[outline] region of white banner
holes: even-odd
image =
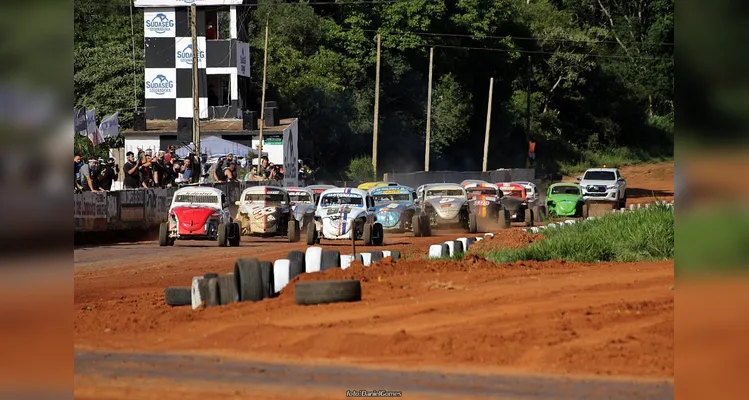
[[[87,125],[86,116],[86,106],[76,109],[75,125],[75,129],[76,133],[81,133],[84,137],[86,134]]]
[[[192,38],[188,37],[184,37],[175,39],[175,64],[177,69],[192,69]],[[198,44],[198,67],[202,69],[206,68],[206,38],[201,36],[197,38]]]
[[[165,68],[161,69],[155,68],[146,68],[144,76],[145,80],[145,99],[176,99],[176,70],[172,68]]]
[[[284,186],[287,187],[299,186],[298,175],[298,120],[295,120],[283,134],[283,158],[284,180]]]
[[[103,138],[117,136],[119,132],[118,113],[119,112],[115,112],[114,114],[107,117],[102,120],[99,127],[99,132]]]
[[[250,77],[250,59],[249,44],[244,42],[237,41],[236,46],[237,74],[240,76]]]
[[[161,9],[156,8],[144,11],[144,37],[176,37],[176,27],[175,12],[173,8],[169,9]]]
[[[135,7],[186,7],[194,4],[197,6],[209,6],[232,5],[238,5],[243,4],[243,0],[135,0]]]

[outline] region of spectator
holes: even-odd
[[[98,187],[92,177],[92,171],[95,167],[96,161],[95,159],[90,159],[88,163],[81,166],[80,171],[80,177],[79,181],[82,191],[98,191]]]
[[[192,159],[188,157],[183,162],[179,169],[179,173],[175,181],[176,183],[181,184],[189,183],[193,176],[192,171],[193,173],[192,164]]]
[[[124,187],[127,189],[132,189],[137,188],[141,186],[140,175],[141,177],[140,169],[141,163],[141,159],[139,158],[136,160],[133,152],[129,151],[126,153],[127,161],[124,166],[124,171],[125,175],[124,180]]]
[[[249,171],[245,178],[246,181],[253,181],[260,180],[256,166],[252,166]]]
[[[140,166],[141,177],[140,178],[142,187],[147,188],[153,186],[153,173],[151,164],[153,160],[152,151],[151,149],[147,149],[143,154],[139,155],[139,159],[141,160],[141,168]]]
[[[154,186],[159,187],[165,187],[165,177],[167,170],[164,160],[165,151],[160,150],[155,157],[153,157],[151,164],[151,168],[153,172],[153,178]]]
[[[80,170],[83,165],[82,157],[80,154],[76,154],[73,159],[74,163],[74,192],[78,193],[82,190],[82,186],[80,184]]]
[[[224,172],[225,172],[226,180],[228,182],[237,182],[238,180],[237,175],[238,177],[237,164],[235,163],[231,163]]]
[[[101,168],[101,172],[99,175],[99,187],[104,190],[110,191],[112,186],[113,182],[117,180],[119,175],[119,166],[115,164],[115,158],[109,158],[105,165]]]
[[[176,153],[176,147],[173,145],[169,145],[168,148],[167,152],[164,157],[165,162],[169,163],[173,163],[178,160],[180,160],[180,158]]]

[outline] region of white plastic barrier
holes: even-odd
[[[199,308],[203,300],[202,299],[199,290],[199,281],[203,279],[203,276],[196,276],[192,278],[191,293],[191,304],[193,310]]]
[[[545,225],[549,228],[556,228],[557,226],[557,224],[556,223],[552,223],[547,225]]]
[[[340,258],[340,263],[341,269],[347,269],[355,259],[354,255],[341,255]]]
[[[469,244],[467,238],[459,238],[455,241],[461,242],[463,246],[463,251],[466,252],[468,251]]]
[[[389,257],[391,257],[391,251],[387,250],[383,250],[382,252],[383,256],[382,257],[383,259]]]
[[[634,211],[636,207],[635,204],[630,204],[629,209],[632,211]]]
[[[596,218],[595,216],[590,216],[585,219],[587,220],[592,220]]]
[[[493,237],[496,236],[492,233],[485,233],[484,236],[489,237]]]
[[[537,227],[532,227],[526,231],[530,231],[532,233],[538,233],[540,229]]]
[[[439,258],[443,257],[442,250],[443,249],[442,244],[434,244],[436,245],[431,245],[429,249],[429,258]]]
[[[455,249],[454,241],[447,241],[443,243],[448,246],[448,254],[445,255],[447,256],[454,257],[454,247]]]
[[[476,237],[475,239],[477,242],[483,240],[483,237]]]
[[[371,253],[361,253],[363,261],[362,262],[365,267],[367,267],[371,265],[372,261]]]
[[[286,259],[279,259],[281,260],[276,260],[273,266],[274,278],[274,287],[276,293],[280,292],[289,282],[289,278],[290,272],[289,268],[290,264],[290,260]]]
[[[315,272],[319,272],[321,267],[321,261],[323,248],[319,247],[308,247],[305,254],[305,262],[306,266],[305,271],[308,273]]]
[[[576,220],[567,220],[563,222],[566,224],[573,224],[577,222]]]

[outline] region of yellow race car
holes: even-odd
[[[393,182],[388,182],[379,181],[375,182],[366,182],[361,184],[356,188],[367,191],[371,189],[376,187],[393,186],[401,186],[397,183]]]

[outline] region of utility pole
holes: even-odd
[[[379,105],[380,66],[381,48],[381,35],[377,34],[377,48],[376,71],[375,94],[374,114],[373,137],[373,153],[372,157],[373,171],[373,180],[377,180],[377,165],[378,131]]]
[[[193,142],[195,146],[195,153],[197,157],[197,162],[199,169],[201,175],[202,173],[202,158],[200,148],[200,120],[199,97],[199,80],[198,76],[199,66],[199,52],[197,34],[197,14],[196,5],[192,4],[190,7],[191,13],[190,26],[191,24],[192,48],[192,82],[193,114]]]
[[[425,171],[429,171],[430,157],[430,147],[431,125],[431,113],[432,109],[431,105],[432,93],[433,62],[433,53],[434,49],[433,46],[430,50],[429,72],[428,83],[428,88],[427,111],[426,131],[425,166]]]
[[[482,171],[485,172],[487,171],[488,156],[489,143],[490,129],[492,107],[493,87],[493,76],[490,80],[489,91],[489,95],[487,113],[486,121],[485,136],[483,154],[483,164]]]
[[[531,55],[528,55],[527,60],[527,96],[526,119],[526,146],[530,143],[531,117],[531,78],[532,72]],[[530,159],[528,154],[526,154],[526,168],[530,168]]]
[[[265,42],[264,47],[264,57],[263,78],[262,87],[260,124],[259,135],[258,158],[258,171],[263,174],[264,171],[262,164],[263,134],[265,122],[264,118],[264,114],[266,94],[267,65],[269,37],[269,16],[270,12],[268,12],[266,18]]]

